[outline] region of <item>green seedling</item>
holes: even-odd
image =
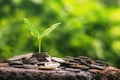
[[[26,26],[34,37],[38,39],[39,49],[39,53],[41,53],[41,42],[43,38],[44,37],[54,30],[59,24],[60,24],[62,23],[58,23],[54,24],[43,32],[41,33],[35,28],[37,27],[34,27],[32,23],[26,18],[23,18],[26,25]]]

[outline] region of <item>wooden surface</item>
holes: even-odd
[[[0,80],[120,80],[120,70],[116,68],[112,67],[108,67],[104,70],[91,69],[86,71],[84,70],[76,70],[76,72],[73,68],[73,70],[68,68],[67,70],[66,70],[62,68],[58,68],[54,70],[42,70],[30,69],[16,68],[8,66],[8,64],[4,63],[0,63]]]

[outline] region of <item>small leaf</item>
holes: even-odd
[[[62,23],[57,23],[55,24],[54,24],[49,28],[42,33],[41,36],[43,37],[47,35],[51,32],[60,24]]]
[[[39,35],[39,32],[33,25],[27,18],[23,18],[26,25],[26,26],[32,34],[34,37],[39,37],[40,33]]]
[[[30,32],[32,36],[35,36],[33,32]]]

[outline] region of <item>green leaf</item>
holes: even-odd
[[[34,37],[38,38],[40,34],[39,32],[33,25],[27,18],[23,18],[26,25],[26,26],[32,34]]]
[[[51,32],[60,24],[62,23],[57,23],[55,24],[54,24],[49,28],[42,33],[41,36],[43,37],[47,35]]]

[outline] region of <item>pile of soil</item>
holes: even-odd
[[[64,58],[51,57],[51,56],[46,53],[29,53],[31,54],[22,55],[14,57],[0,63],[0,80],[120,80],[120,70],[116,68],[112,67],[107,63],[103,61],[99,60],[95,60],[88,57],[82,56],[75,57],[67,56]]]

